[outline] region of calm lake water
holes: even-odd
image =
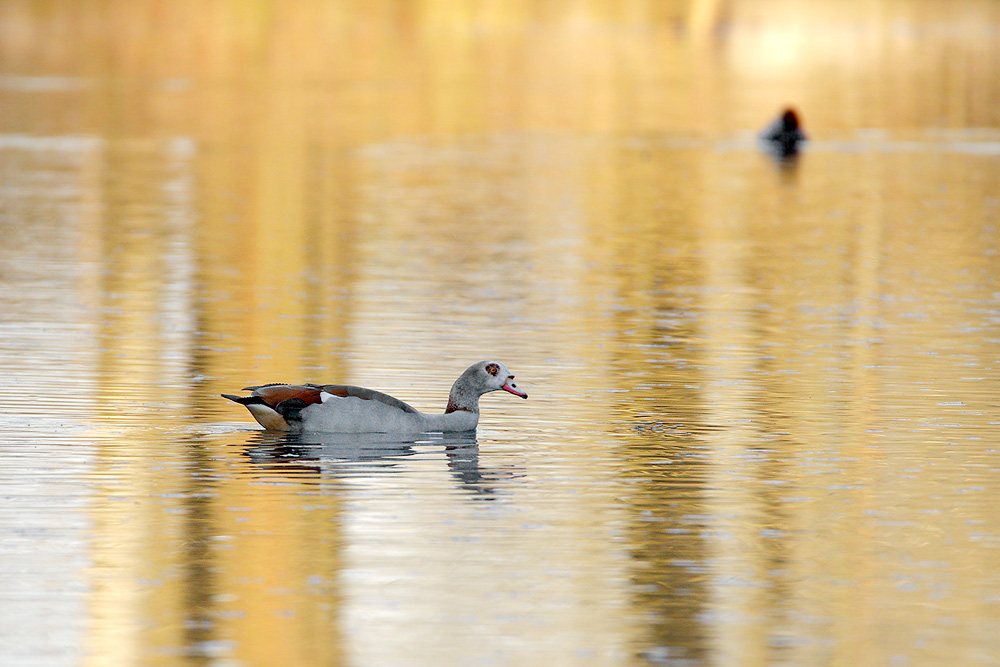
[[[613,3],[272,3],[37,3],[15,0],[0,7],[0,659],[8,665],[890,665],[996,665],[1000,651],[1000,7],[992,2],[873,1]],[[424,410],[443,410],[451,383],[470,363],[490,357],[508,364],[531,399],[488,394],[477,434],[394,437],[269,434],[218,394],[269,381],[347,382],[382,389]],[[798,160],[776,163],[754,137],[788,102],[800,108],[810,140]]]

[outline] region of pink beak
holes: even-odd
[[[514,377],[512,374],[501,388],[506,391],[522,398],[527,399],[528,395],[524,392],[518,389],[512,381]]]

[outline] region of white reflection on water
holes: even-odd
[[[79,228],[80,200],[86,195],[78,175],[100,149],[100,141],[80,137],[46,138],[0,136],[0,316],[0,393],[3,397],[0,448],[0,640],[0,654],[13,664],[56,664],[69,655],[79,655],[87,639],[87,610],[92,589],[86,573],[92,564],[90,549],[94,524],[90,515],[96,450],[83,420],[93,405],[89,392],[92,385],[94,333],[75,288],[87,275],[87,267],[78,261],[77,249],[86,243]]]
[[[2,435],[4,443],[0,448],[3,464],[0,470],[0,628],[0,655],[19,664],[58,664],[70,655],[77,655],[86,641],[87,609],[91,589],[86,573],[92,564],[89,546],[93,524],[87,512],[93,492],[91,479],[94,450],[69,433],[45,443],[39,441],[34,428],[26,429],[21,439],[5,428]],[[68,443],[73,443],[71,452],[67,452]]]
[[[502,479],[516,477],[516,470],[506,469],[490,471],[479,468],[479,448],[475,432],[449,434],[431,433],[415,438],[402,438],[389,434],[368,434],[356,435],[328,433],[286,434],[279,435],[262,432],[247,441],[246,454],[258,469],[281,475],[299,474],[321,480],[361,477],[398,470],[405,462],[402,458],[416,455],[425,447],[443,447],[449,469],[459,487],[487,499],[496,493],[493,485]]]

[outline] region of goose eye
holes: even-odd
[[[484,369],[491,375],[495,376],[499,373],[499,368],[497,364],[490,363]]]

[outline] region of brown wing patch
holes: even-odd
[[[254,390],[252,395],[261,398],[265,403],[273,408],[283,401],[294,398],[298,398],[308,405],[321,402],[319,389],[314,387],[295,385],[281,385],[275,384],[261,386]]]

